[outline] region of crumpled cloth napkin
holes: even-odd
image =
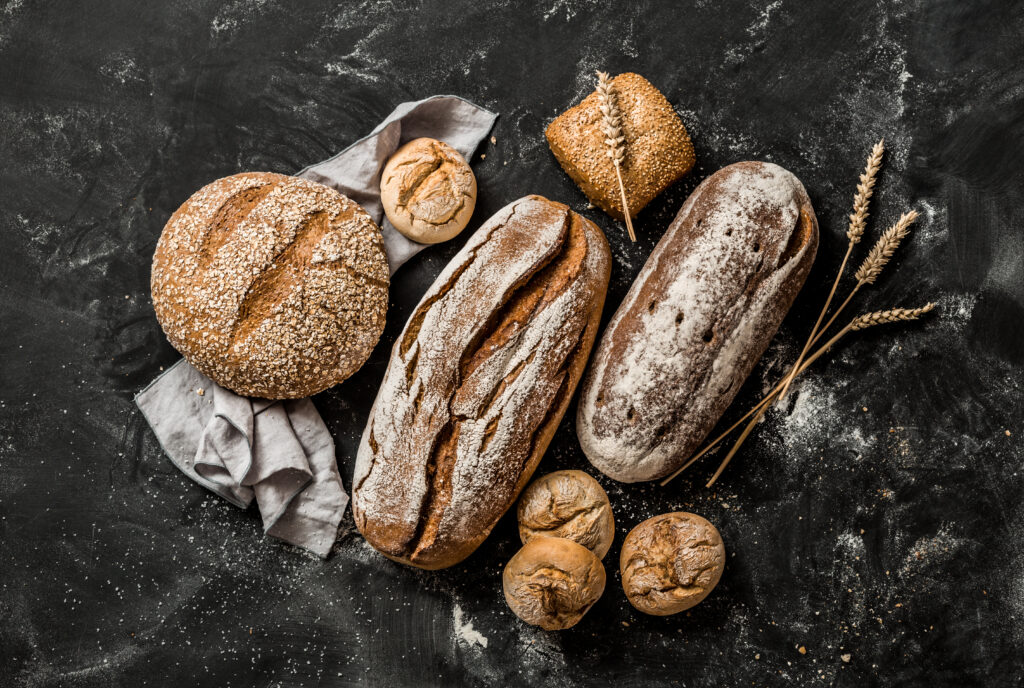
[[[338,472],[333,440],[310,398],[278,401],[242,397],[218,385],[182,359],[154,380],[134,398],[170,460],[191,479],[243,509],[255,500],[261,513],[265,533],[326,558],[349,500]],[[387,159],[401,144],[424,135],[447,142],[468,160],[496,121],[497,115],[456,96],[434,96],[424,100],[401,104],[368,135],[329,159],[306,168],[296,175],[330,186],[358,202],[381,227],[391,273],[427,246],[407,239],[386,220],[380,200],[379,179]]]

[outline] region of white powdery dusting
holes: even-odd
[[[752,296],[743,293],[734,273],[752,274],[775,248],[780,255],[799,217],[800,182],[783,168],[765,163],[753,168],[729,167],[710,178],[686,201],[678,217],[687,218],[710,188],[717,194],[701,222],[702,241],[690,243],[679,264],[663,265],[664,246],[671,245],[677,229],[671,229],[651,257],[607,328],[582,400],[578,433],[588,458],[602,471],[622,481],[649,480],[678,456],[692,428],[703,427],[719,399],[743,381],[736,373],[748,368],[750,346],[773,318],[778,296],[798,265],[807,246],[764,280]],[[637,302],[648,278],[655,274],[673,274],[663,293],[647,307]],[[621,353],[610,351],[610,344],[627,315],[637,319],[638,327]],[[779,214],[777,235],[768,242],[759,232],[755,216],[766,208]],[[686,415],[659,440],[659,423],[667,418],[669,406],[686,409]],[[701,339],[710,331],[725,341],[710,349]],[[736,323],[728,332],[720,329],[722,320]],[[752,250],[755,235],[767,245]],[[604,406],[599,414],[597,397],[604,394]],[[724,318],[715,309],[725,306],[730,310]],[[666,400],[667,390],[675,390],[670,403]],[[710,367],[710,376],[700,373]]]
[[[481,633],[475,629],[472,621],[465,619],[464,613],[460,605],[456,603],[453,610],[453,630],[457,639],[463,643],[469,646],[477,645],[483,648],[487,648],[488,644],[488,639]]]

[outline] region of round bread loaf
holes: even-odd
[[[520,537],[524,544],[539,536],[544,536],[569,539],[587,548],[602,559],[608,551],[614,538],[614,521],[608,497],[605,491],[597,481],[587,473],[577,470],[563,470],[547,474],[533,482],[522,494],[517,511]]]
[[[386,163],[381,180],[381,201],[387,217],[398,231],[413,241],[429,244],[439,243],[454,237],[466,227],[474,210],[477,192],[475,176],[465,159],[454,148],[439,140],[428,138],[418,138],[407,143],[397,150]]]
[[[159,240],[153,260],[151,287],[155,313],[171,344],[197,369],[220,385],[242,395],[269,398],[298,398],[317,393],[351,376],[369,356],[384,327],[388,295],[388,267],[379,228],[361,207],[335,190],[304,179],[272,173],[243,173],[219,179],[196,192],[171,216]]]
[[[582,545],[562,538],[538,537],[527,542],[505,567],[503,575],[503,588],[506,600],[512,611],[525,622],[549,630],[559,630],[573,627],[602,595],[606,580],[605,570],[597,556]]]
[[[630,532],[624,541],[620,557],[620,569],[623,587],[629,601],[638,610],[651,615],[666,616],[691,608],[701,602],[719,582],[724,567],[725,549],[719,532],[709,521],[695,514],[684,512],[673,512],[656,516],[641,523]]]

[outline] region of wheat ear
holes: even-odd
[[[624,164],[625,154],[625,139],[622,129],[622,119],[613,85],[607,72],[597,71],[598,82],[597,89],[603,122],[603,131],[607,148],[607,153],[613,164],[620,192],[625,220],[629,237],[632,242],[636,241],[621,173],[621,168]]]
[[[812,345],[821,329],[822,321],[827,313],[854,246],[861,240],[865,230],[869,204],[881,165],[884,152],[884,138],[876,143],[867,159],[864,171],[860,176],[853,203],[853,211],[849,217],[847,236],[849,241],[846,252],[827,299],[814,326],[792,368],[783,379],[780,399],[784,397],[803,359]]]
[[[872,326],[901,321],[915,320],[934,309],[935,303],[929,303],[922,307],[911,309],[900,308],[864,314],[855,318],[809,357],[796,372],[797,375],[804,370],[848,332],[861,330]],[[771,403],[765,403],[757,411],[705,487],[711,487],[717,480],[768,408]],[[782,398],[780,392],[777,398]],[[771,395],[766,400],[770,401]]]

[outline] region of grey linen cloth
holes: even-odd
[[[326,558],[336,538],[338,526],[349,500],[338,472],[333,441],[311,399],[274,401],[239,396],[217,385],[182,359],[144,388],[134,399],[167,455],[179,469],[196,482],[238,506],[247,508],[255,498],[261,513],[265,533]],[[436,96],[415,102],[402,103],[368,135],[331,158],[302,170],[296,175],[333,187],[359,203],[381,227],[391,273],[427,246],[405,238],[384,217],[379,188],[380,175],[387,158],[405,142],[425,135],[447,142],[468,160],[495,122],[497,115],[455,96]]]

